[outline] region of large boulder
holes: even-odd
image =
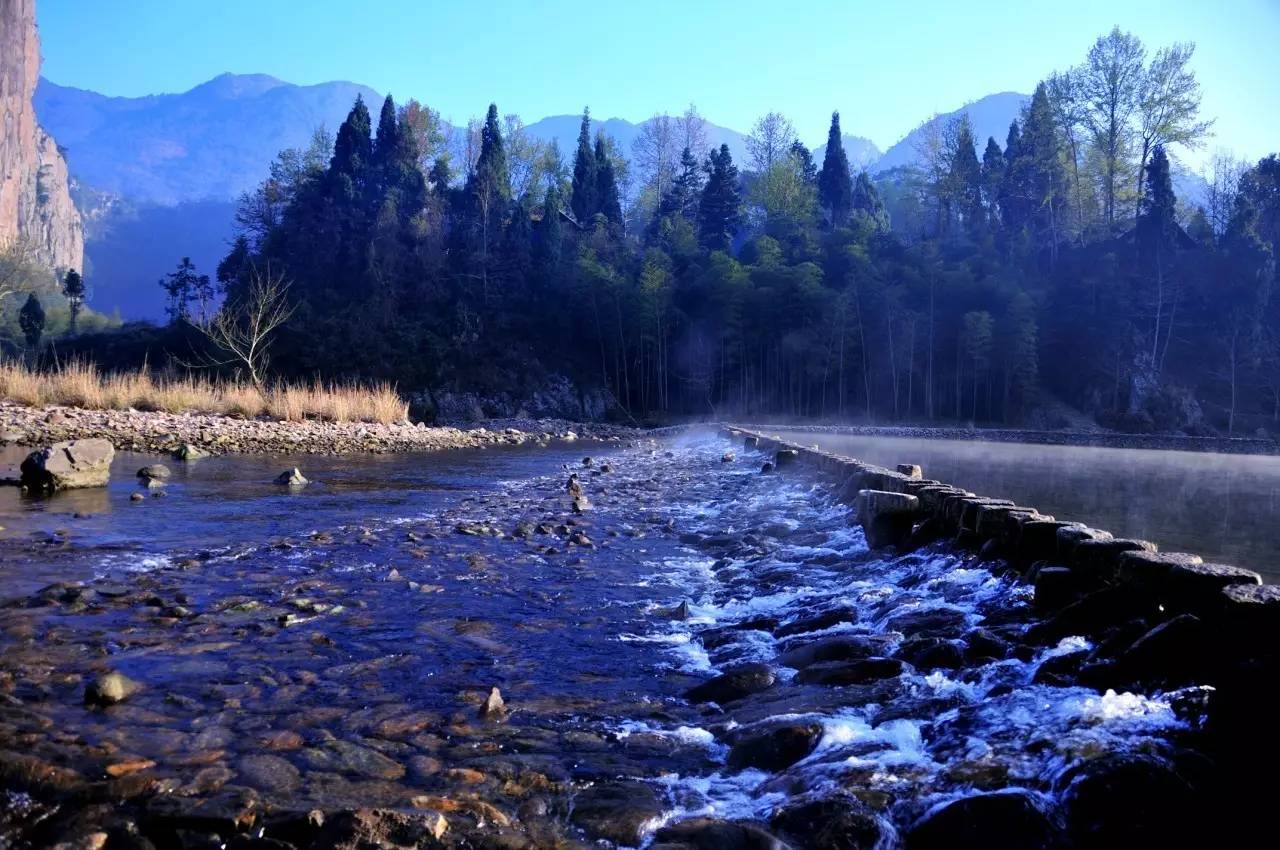
[[[50,492],[68,489],[106,486],[109,478],[110,465],[114,456],[113,445],[105,439],[93,438],[60,442],[31,453],[21,464],[21,475],[23,486],[32,491]]]
[[[661,828],[655,835],[655,842],[651,847],[687,850],[789,850],[789,845],[772,835],[760,825],[743,821],[735,822],[703,817],[697,817]]]
[[[1038,799],[1029,793],[1017,791],[981,794],[956,800],[931,810],[912,826],[906,836],[906,850],[955,850],[959,848],[982,848],[986,850],[1050,850],[1061,846],[1060,834]]]
[[[775,722],[761,728],[751,729],[738,735],[728,754],[727,763],[733,769],[755,768],[768,771],[784,770],[812,753],[822,737],[824,730],[820,722]]]
[[[624,846],[638,846],[643,840],[648,829],[662,817],[666,804],[655,789],[646,783],[631,781],[623,782],[595,784],[583,790],[574,800],[571,821],[591,837],[611,841]]]
[[[1070,771],[1058,781],[1065,786],[1063,797],[1067,828],[1076,846],[1093,850],[1116,850],[1120,848],[1205,846],[1194,841],[1200,819],[1194,791],[1170,764],[1156,757],[1134,754],[1111,754],[1087,762]]]
[[[876,850],[888,844],[885,825],[865,805],[852,796],[830,798],[783,808],[774,815],[770,824],[773,829],[798,840],[799,845],[812,850]]]

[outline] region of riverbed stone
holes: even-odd
[[[729,767],[736,770],[752,768],[774,772],[784,770],[809,755],[817,745],[823,734],[823,724],[815,722],[783,722],[756,728],[752,728],[738,734],[731,747],[727,757]]]
[[[770,833],[764,825],[745,821],[730,821],[701,817],[696,817],[661,828],[656,832],[654,847],[671,848],[686,848],[690,850],[790,850],[790,845]]]
[[[770,827],[808,850],[877,850],[888,845],[885,826],[863,802],[850,795],[830,798],[783,807],[771,817]]]
[[[800,669],[819,662],[852,660],[870,657],[883,650],[883,642],[866,636],[854,635],[834,635],[812,640],[790,648],[778,655],[776,662],[782,666]]]
[[[141,689],[139,684],[118,671],[110,671],[94,678],[85,689],[84,700],[86,705],[106,707],[122,702]]]
[[[1062,796],[1066,827],[1076,846],[1100,850],[1128,850],[1139,847],[1180,847],[1203,846],[1194,840],[1200,826],[1199,809],[1191,785],[1167,762],[1154,756],[1116,753],[1090,760],[1071,770],[1060,781],[1065,787]]]
[[[982,848],[986,850],[1051,850],[1060,846],[1060,834],[1038,799],[1029,793],[1017,791],[980,794],[962,798],[931,809],[906,832],[906,850],[956,850],[960,848]]]
[[[611,841],[624,846],[638,846],[642,841],[649,826],[658,821],[665,811],[665,803],[656,790],[647,783],[627,781],[595,784],[578,793],[573,801],[571,821],[591,837]]]
[[[59,442],[30,453],[20,467],[22,484],[29,490],[37,492],[53,492],[62,490],[105,486],[109,480],[110,465],[114,456],[114,448],[108,440],[96,438]]]
[[[151,464],[141,468],[136,472],[136,477],[144,481],[159,480],[168,480],[171,476],[171,472],[169,468],[163,464]]]
[[[850,661],[821,662],[808,666],[796,674],[795,681],[802,684],[816,684],[830,686],[858,685],[883,679],[895,678],[902,673],[903,662],[896,658],[874,657]]]
[[[773,687],[777,677],[774,671],[768,664],[753,662],[734,667],[711,679],[689,689],[685,695],[689,701],[697,703],[712,702],[723,704]]]
[[[279,474],[274,480],[274,484],[293,490],[301,489],[307,486],[310,482],[296,466]]]

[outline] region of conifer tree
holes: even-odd
[[[82,277],[76,270],[72,269],[67,271],[62,283],[62,293],[68,302],[69,312],[69,333],[74,336],[77,331],[77,320],[82,309],[86,293]]]
[[[949,179],[950,185],[948,195],[954,205],[954,211],[960,215],[967,231],[973,233],[978,229],[983,219],[981,192],[982,171],[976,155],[976,146],[969,121],[965,115],[959,122],[953,142],[952,158],[949,167]]]
[[[594,154],[596,177],[596,196],[598,204],[598,213],[604,215],[611,229],[620,229],[622,225],[622,211],[614,167],[608,151],[604,134],[602,132],[597,135]]]
[[[591,218],[600,209],[597,194],[598,182],[596,172],[596,159],[591,146],[589,109],[584,109],[578,139],[573,172],[570,205],[574,217],[580,225],[587,226]]]
[[[1019,154],[1027,212],[1037,244],[1049,247],[1051,261],[1056,255],[1062,224],[1062,213],[1065,202],[1065,188],[1057,126],[1045,85],[1042,81],[1037,87],[1025,114],[1019,145]]]
[[[862,217],[875,231],[888,231],[890,226],[888,212],[878,190],[865,169],[862,169],[854,181],[851,199],[851,208],[855,217]]]
[[[554,183],[546,189],[542,215],[534,230],[534,248],[533,255],[536,266],[544,282],[551,280],[560,263],[562,251],[563,232],[561,218],[561,202],[558,190]]]
[[[35,293],[30,293],[19,314],[19,323],[25,339],[29,347],[34,350],[38,350],[45,326],[46,314],[38,298]]]
[[[831,226],[838,227],[844,224],[851,209],[852,197],[852,179],[847,157],[843,145],[838,112],[833,112],[823,164],[818,179],[819,203],[826,212]]]
[[[742,222],[742,202],[738,171],[733,162],[727,145],[722,144],[718,151],[713,150],[709,155],[706,167],[709,176],[702,192],[699,208],[699,241],[709,250],[728,251],[732,240]]]
[[[797,140],[791,144],[790,153],[795,159],[801,178],[807,186],[817,186],[818,170],[810,150],[801,141]]]
[[[1014,119],[1009,128],[1003,157],[1004,167],[999,193],[1000,218],[1005,230],[1010,233],[1015,233],[1021,230],[1026,222],[1026,186],[1025,161],[1022,155],[1021,133],[1018,121]]]
[[[362,178],[371,158],[372,146],[370,116],[362,97],[358,95],[355,103],[340,128],[336,138],[333,157],[331,161],[331,172],[349,177],[353,179]]]
[[[989,137],[982,159],[981,174],[981,182],[983,199],[987,220],[993,225],[998,222],[998,207],[1000,192],[1004,174],[1005,164],[1004,154],[994,137]]]
[[[373,156],[381,168],[389,167],[399,153],[399,132],[396,108],[392,97],[389,93],[385,99],[381,109],[379,122],[373,144]]]

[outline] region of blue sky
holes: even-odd
[[[823,141],[831,109],[840,109],[845,132],[868,136],[884,149],[934,111],[949,111],[986,94],[1010,90],[1029,92],[1046,73],[1081,61],[1094,38],[1116,24],[1136,34],[1152,49],[1176,40],[1198,42],[1195,67],[1204,89],[1205,112],[1218,120],[1211,144],[1253,159],[1280,148],[1280,0],[1162,0],[1042,2],[807,2],[597,2],[360,0],[37,0],[46,76],[57,83],[128,96],[185,90],[224,71],[267,73],[298,84],[345,79],[427,102],[455,121],[482,113],[490,100],[530,121],[591,106],[594,116],[640,120],[658,111],[679,111],[692,101],[713,122],[745,131],[762,111],[782,110],[810,144]]]

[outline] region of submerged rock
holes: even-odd
[[[157,480],[166,480],[171,477],[171,472],[168,467],[162,464],[152,464],[139,469],[136,474],[137,478],[144,481]]]
[[[1109,754],[1085,763],[1067,775],[1063,801],[1067,829],[1077,846],[1100,850],[1119,850],[1123,848],[1207,846],[1194,843],[1201,817],[1192,788],[1168,763],[1156,757],[1132,754]]]
[[[49,492],[70,489],[105,486],[108,482],[111,462],[114,456],[114,449],[111,443],[104,439],[94,438],[60,442],[31,453],[21,464],[21,478],[23,486],[32,491]]]
[[[777,679],[772,668],[766,664],[753,662],[736,667],[686,691],[685,697],[692,702],[705,702],[726,703],[771,688]]]
[[[796,675],[795,681],[804,684],[814,684],[837,686],[863,684],[900,675],[903,669],[903,662],[895,658],[867,658],[845,662],[822,662],[806,667]]]

